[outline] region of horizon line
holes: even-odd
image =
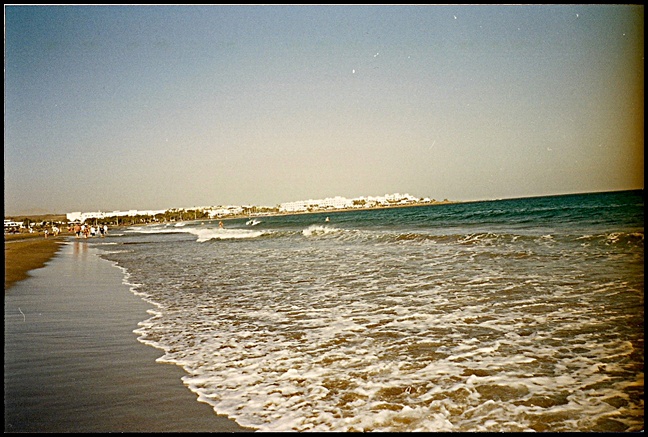
[[[643,191],[644,187],[639,188],[620,189],[612,190],[592,191],[580,192],[582,191],[550,194],[546,194],[522,196],[477,199],[467,200],[454,200],[446,198],[440,202],[461,203],[469,203],[508,200],[524,199],[546,197],[573,195],[596,194],[611,193],[627,191]],[[37,213],[23,212],[14,214],[4,215],[4,218],[10,218],[18,216],[37,216],[60,215],[65,215],[70,212],[47,212]],[[162,210],[167,211],[173,209],[192,210],[206,207],[191,206],[193,207],[173,207],[155,210]],[[305,201],[303,200],[295,200],[297,201],[282,202],[273,206],[249,204],[241,204],[236,206],[250,205],[248,206],[275,207],[284,203]],[[125,209],[113,210],[110,212],[121,211],[140,211],[137,209]],[[349,199],[357,199],[363,197],[379,197],[381,196],[360,196]],[[343,196],[329,196],[322,199],[340,197],[347,198]],[[226,206],[224,205],[213,205],[209,207],[220,206]],[[103,210],[99,209],[95,212],[100,212]],[[145,211],[151,211],[152,209],[142,210]],[[392,193],[396,195],[401,193]],[[425,197],[418,197],[420,199]],[[435,199],[430,197],[434,201]]]

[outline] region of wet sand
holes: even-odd
[[[59,249],[59,245],[64,241],[64,237],[60,235],[56,237],[52,236],[46,239],[43,234],[10,234],[4,236],[5,262],[5,291],[15,283],[28,277],[31,270],[42,268],[55,254]]]
[[[197,401],[197,396],[184,386],[180,378],[186,373],[177,366],[154,362],[163,352],[139,342],[134,332],[138,323],[148,318],[147,310],[153,308],[131,292],[122,282],[123,273],[109,262],[99,258],[95,249],[86,241],[71,238],[43,268],[29,271],[29,277],[15,283],[5,293],[5,432],[230,432],[249,431],[224,416],[217,416],[209,405]]]

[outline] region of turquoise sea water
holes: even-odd
[[[637,431],[643,429],[644,299],[644,241],[643,190],[372,210],[263,217],[257,226],[248,226],[245,219],[225,221],[225,229],[218,229],[218,221],[200,221],[135,227],[106,239],[88,240],[122,268],[135,293],[155,305],[156,311],[138,329],[141,341],[164,350],[161,361],[176,363],[185,369],[184,384],[219,413],[228,415],[242,425],[265,431]]]

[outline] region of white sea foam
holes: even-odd
[[[466,320],[484,315],[486,308],[479,305],[467,307],[462,312],[446,314],[435,322],[425,313],[435,308],[418,307],[415,312],[406,306],[407,297],[393,296],[388,313],[396,314],[380,324],[376,313],[368,317],[359,300],[328,311],[293,312],[291,317],[277,317],[276,311],[283,307],[252,311],[230,307],[232,319],[242,318],[256,320],[254,329],[191,331],[203,346],[191,360],[177,358],[175,353],[168,353],[163,360],[185,364],[190,376],[184,378],[185,383],[218,411],[225,411],[243,425],[255,427],[262,431],[298,430],[303,431],[396,431],[400,430],[443,431],[479,430],[484,431],[531,431],[531,421],[525,425],[517,417],[542,413],[539,417],[565,410],[578,417],[578,411],[588,410],[603,416],[612,412],[612,407],[582,391],[583,387],[605,381],[605,375],[600,374],[598,357],[612,355],[595,344],[588,345],[592,358],[561,359],[570,372],[529,378],[528,372],[536,371],[538,360],[553,362],[556,353],[555,346],[543,343],[536,337],[526,339],[502,335],[489,339],[457,337],[455,343],[444,340],[447,346],[439,345],[438,340],[425,334],[427,328],[437,326],[447,330],[463,328]],[[499,313],[499,319],[480,324],[478,330],[488,326],[503,332],[515,332],[517,319],[522,313]],[[571,393],[564,408],[559,398],[545,412],[524,404],[533,399],[550,398],[555,391]],[[288,332],[304,332],[299,344],[274,335],[268,328],[282,324],[293,326]],[[436,355],[431,362],[424,353],[420,362],[408,349],[417,344]],[[194,365],[214,355],[220,355],[219,364],[206,367]],[[565,428],[586,426],[587,419],[575,420]],[[393,333],[384,341],[380,340],[382,333]],[[463,411],[463,420],[457,421],[457,411]],[[545,324],[548,336],[555,329]],[[385,359],[392,353],[395,361]],[[379,329],[369,327],[378,323]]]
[[[206,228],[202,229],[196,228],[191,228],[187,230],[198,237],[197,242],[203,242],[211,240],[219,240],[242,239],[256,238],[264,235],[264,231],[254,231],[242,229],[212,229]]]
[[[132,232],[142,234],[163,234],[182,233],[191,234],[197,236],[197,242],[205,242],[211,240],[223,240],[240,239],[257,238],[270,232],[244,229],[213,228],[198,226],[187,226],[185,223],[178,227],[178,223],[174,226],[159,225],[144,227],[138,227],[128,228]]]
[[[302,231],[302,234],[307,237],[310,237],[342,232],[341,230],[331,226],[319,225],[312,225]]]

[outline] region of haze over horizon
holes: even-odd
[[[463,201],[643,189],[644,5],[406,6],[5,6],[5,215],[83,211],[148,210],[234,204],[272,205],[311,198],[375,196],[397,192],[422,197]]]

